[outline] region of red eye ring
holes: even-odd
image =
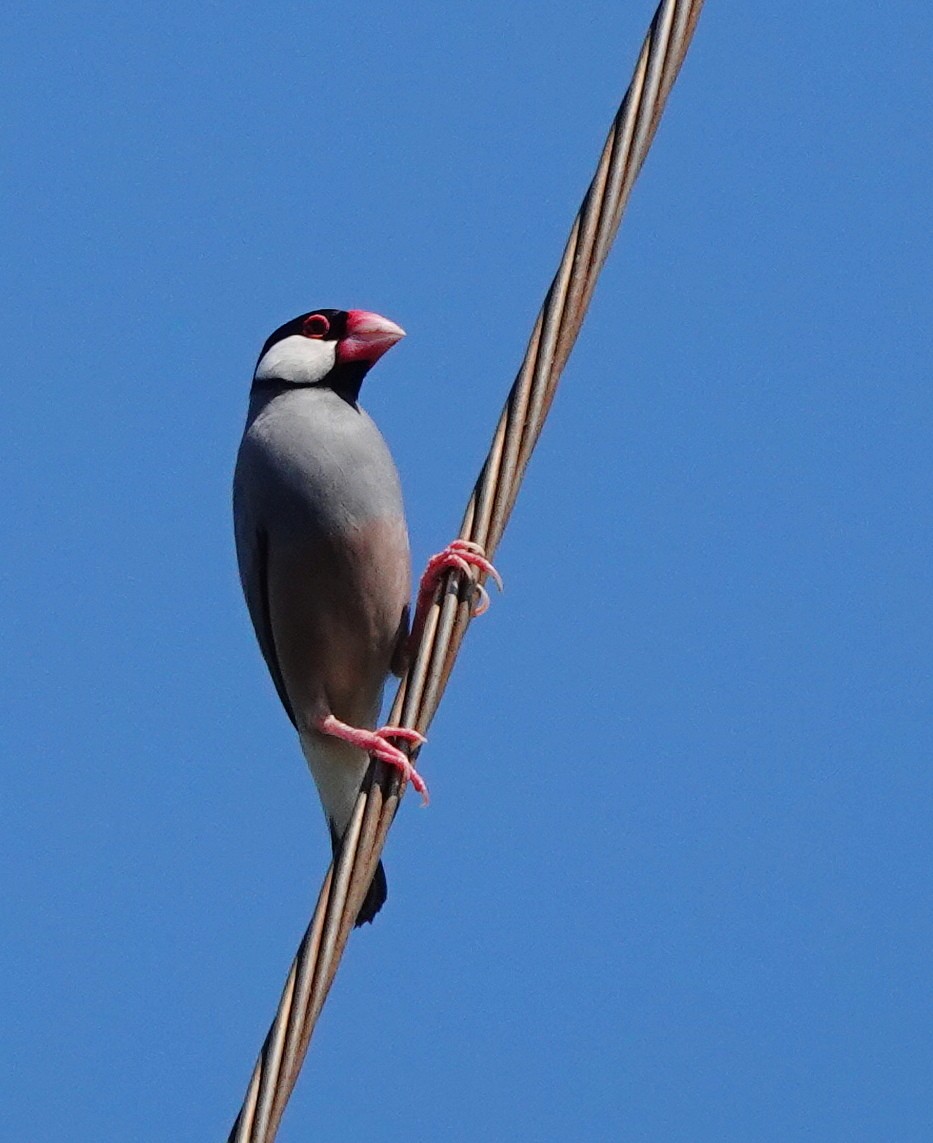
[[[312,314],[305,319],[302,326],[302,332],[304,336],[315,339],[321,339],[327,334],[330,328],[330,324],[327,318],[322,314]]]

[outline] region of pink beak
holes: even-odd
[[[338,341],[336,354],[338,362],[366,361],[371,364],[377,360],[405,335],[405,331],[399,326],[386,318],[371,312],[360,310],[349,310],[347,320],[346,335]]]

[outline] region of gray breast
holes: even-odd
[[[250,610],[264,654],[293,717],[301,724],[327,712],[354,724],[371,713],[388,671],[411,590],[408,545],[397,471],[382,436],[368,415],[328,390],[305,389],[285,392],[251,411],[238,458],[235,485],[238,553]]]
[[[273,523],[281,529],[293,524],[340,531],[372,517],[399,517],[404,514],[397,471],[386,444],[371,418],[359,406],[351,405],[327,389],[300,389],[280,394],[253,413],[247,423],[237,468],[248,467],[247,482],[251,493],[277,512]]]

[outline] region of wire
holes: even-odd
[[[703,0],[661,0],[640,52],[631,84],[610,129],[595,174],[575,220],[558,269],[535,324],[525,356],[498,423],[489,452],[464,514],[459,537],[479,544],[490,559],[503,535],[528,463],[553,400],[559,377],[577,338],[599,274],[617,232],[630,192],[653,140],[665,103],[687,53]],[[371,881],[404,789],[398,770],[372,760],[340,850],[322,883],[315,912],[293,960],[276,1015],[254,1068],[243,1104],[227,1143],[272,1143],[355,919]],[[436,601],[429,610],[417,653],[397,692],[388,722],[425,732],[438,707],[472,614],[475,581],[457,569],[448,572]]]

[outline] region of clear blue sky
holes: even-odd
[[[933,1138],[931,655],[931,40],[928,3],[754,6],[710,0],[498,557],[507,591],[473,629],[421,763],[434,795],[429,811],[406,800],[386,852],[391,897],[377,923],[354,937],[281,1132],[281,1143],[373,1141],[925,1141]],[[368,378],[363,399],[391,442],[404,480],[416,564],[450,539],[649,17],[649,3],[245,5],[30,4],[9,17],[0,83],[6,154],[3,479],[2,887],[3,1137],[27,1142],[196,1143],[225,1138],[329,858],[326,831],[313,786],[254,643],[235,573],[228,488],[256,351],[274,326],[312,306],[372,307],[405,325],[410,335]]]

